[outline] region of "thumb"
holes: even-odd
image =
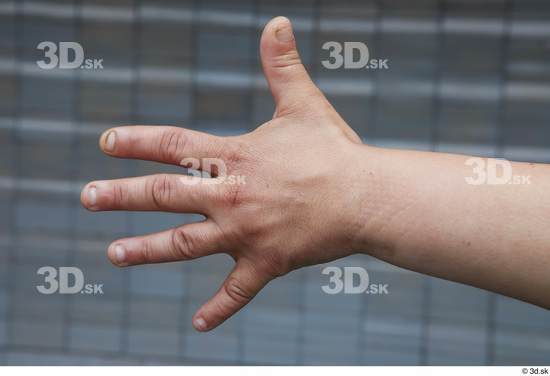
[[[276,115],[287,114],[310,103],[313,97],[324,97],[312,81],[301,61],[290,21],[284,17],[276,17],[265,26],[260,43],[260,50],[263,69],[276,104]]]

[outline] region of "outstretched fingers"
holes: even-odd
[[[190,260],[220,252],[224,246],[224,236],[217,224],[211,218],[204,221],[187,224],[162,232],[136,237],[121,239],[112,243],[108,250],[108,256],[112,263],[118,266],[126,266],[146,264]]]
[[[209,214],[216,203],[219,196],[223,193],[216,179],[204,179],[199,177],[173,174],[160,174],[147,176],[90,182],[81,192],[81,203],[88,209],[94,211],[126,210],[133,211],[159,211]]]
[[[196,312],[193,319],[193,324],[196,329],[200,331],[208,331],[217,327],[251,301],[254,297],[272,278],[270,274],[262,272],[258,267],[249,261],[244,259],[240,259],[215,295]]]
[[[107,154],[115,157],[139,159],[179,165],[185,160],[191,158],[200,161],[205,158],[223,158],[227,151],[228,144],[225,138],[177,127],[167,126],[123,126],[110,129],[104,132],[100,138],[100,148]]]

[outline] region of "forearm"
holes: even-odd
[[[546,307],[550,307],[550,181],[550,166],[522,163],[511,163],[514,176],[529,176],[528,180],[518,182],[523,184],[468,184],[465,177],[472,177],[472,166],[467,165],[468,156],[433,153],[379,149],[365,147],[363,154],[369,169],[363,176],[365,183],[372,186],[363,198],[362,208],[366,208],[360,217],[364,224],[360,240],[368,253],[398,266],[494,291]]]

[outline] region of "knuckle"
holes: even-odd
[[[121,183],[114,183],[112,188],[112,192],[113,196],[112,195],[113,203],[114,207],[120,207],[122,208],[127,206],[128,192],[128,188],[125,184]]]
[[[179,163],[179,159],[181,158],[182,152],[186,147],[188,139],[182,131],[175,129],[171,129],[163,132],[161,136],[160,141],[158,144],[158,153],[163,160],[174,161]]]
[[[263,266],[267,275],[274,279],[286,275],[292,268],[292,261],[287,257],[285,257],[278,252],[267,252],[264,258]]]
[[[171,200],[171,196],[173,192],[173,181],[169,176],[165,175],[160,175],[153,178],[150,187],[150,195],[153,201],[155,206],[160,209],[163,209],[168,207]]]
[[[171,235],[171,247],[174,257],[179,260],[190,260],[196,258],[195,252],[196,248],[193,239],[185,229],[181,228],[177,228],[172,230]]]
[[[228,206],[232,208],[241,206],[246,200],[246,195],[245,188],[238,184],[236,185],[229,185],[226,190],[224,197],[226,202]]]
[[[298,51],[295,49],[291,49],[285,53],[274,57],[272,65],[275,68],[283,68],[290,67],[302,64]]]
[[[249,144],[240,138],[242,137],[234,137],[232,138],[227,138],[224,140],[223,147],[224,151],[223,154],[225,161],[233,167],[236,167],[245,160],[248,152]]]
[[[238,279],[234,277],[230,277],[224,284],[224,289],[227,295],[233,300],[239,303],[244,304],[248,303],[255,295],[243,286],[245,285]]]
[[[147,241],[143,241],[142,245],[141,254],[141,263],[146,264],[154,262],[155,257],[154,253],[155,253],[151,243],[150,242],[146,240]]]

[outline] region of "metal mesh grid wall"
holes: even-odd
[[[143,162],[108,159],[97,150],[97,137],[105,128],[119,124],[171,124],[225,135],[248,131],[271,117],[273,105],[260,71],[258,45],[261,28],[270,17],[284,14],[293,20],[301,53],[308,70],[346,120],[371,144],[500,156],[512,159],[549,162],[550,74],[550,2],[542,0],[352,1],[205,1],[102,0],[0,1],[0,8],[0,364],[481,364],[536,364],[550,360],[550,314],[545,310],[480,290],[406,271],[367,257],[350,257],[333,264],[364,266],[374,279],[391,285],[388,296],[325,295],[319,287],[327,282],[319,266],[302,269],[271,283],[250,305],[213,333],[197,334],[190,325],[191,314],[215,291],[232,264],[227,256],[214,256],[192,262],[119,269],[113,268],[104,255],[107,244],[116,237],[157,231],[195,218],[188,216],[151,213],[89,213],[80,207],[78,193],[87,180],[168,171],[169,167]],[[323,41],[365,41],[374,55],[391,59],[389,71],[326,70],[321,66]],[[35,271],[44,265],[81,267],[87,281],[104,283],[104,295],[40,295],[35,287],[43,282]],[[78,41],[84,48],[86,57],[103,58],[104,70],[40,70],[35,63],[44,57],[35,47],[42,41]]]

